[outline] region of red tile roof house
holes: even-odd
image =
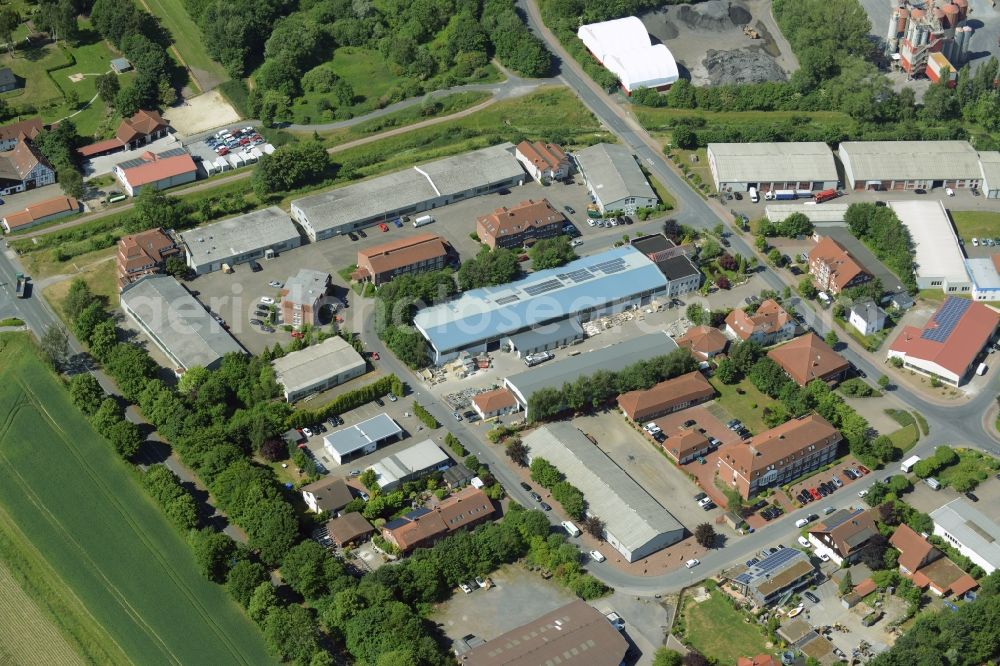
[[[776,666],[777,664],[772,656],[767,654],[762,654],[752,657],[738,657],[737,666]]]
[[[808,414],[787,422],[753,437],[749,440],[724,445],[719,452],[719,477],[726,485],[737,490],[745,500],[762,490],[787,483],[832,461],[842,436],[831,424],[817,414]]]
[[[139,110],[130,118],[122,120],[116,132],[115,137],[83,146],[77,150],[81,157],[87,159],[120,151],[133,150],[167,135],[169,131],[169,124],[155,111]]]
[[[960,595],[978,586],[977,582],[919,534],[905,524],[901,524],[895,531],[888,542],[900,552],[898,563],[900,572],[914,582],[918,587],[927,588],[939,596]]]
[[[873,276],[842,246],[830,237],[823,237],[809,253],[809,272],[817,289],[833,294],[839,294],[842,290],[860,285],[871,280]]]
[[[809,529],[809,540],[816,548],[817,552],[824,552],[839,566],[846,562],[851,563],[856,560],[871,538],[879,533],[873,517],[873,512],[857,508],[838,510],[813,527]]]
[[[701,325],[693,327],[675,340],[679,347],[685,347],[689,349],[694,357],[701,361],[707,361],[724,352],[730,340],[717,328]]]
[[[715,390],[698,370],[677,377],[661,382],[646,390],[631,391],[620,395],[617,402],[625,416],[639,424],[709,400],[715,396]]]
[[[399,275],[426,272],[443,268],[449,259],[450,245],[439,236],[432,234],[421,234],[414,236],[395,240],[358,251],[357,268],[351,275],[352,281],[369,281],[377,287]]]
[[[183,248],[160,227],[132,235],[125,236],[118,241],[118,249],[117,260],[119,287],[122,288],[146,275],[162,272],[166,259],[171,256],[183,254]]]
[[[534,179],[540,183],[562,180],[569,176],[571,168],[570,160],[561,147],[555,144],[523,141],[516,146],[515,157],[525,168]]]
[[[10,151],[17,145],[23,135],[29,140],[34,140],[44,127],[42,120],[37,117],[0,127],[0,152]]]
[[[977,358],[982,351],[994,338],[1000,317],[991,307],[965,299],[949,296],[922,329],[906,325],[890,346],[887,359],[900,358],[904,367],[954,386],[960,386],[975,367]]]
[[[794,337],[797,327],[795,320],[776,302],[771,299],[762,301],[753,315],[749,315],[740,309],[733,310],[726,318],[726,333],[732,337],[744,341],[752,340],[766,346]]]
[[[506,248],[517,248],[540,239],[560,235],[567,220],[562,213],[554,209],[546,199],[540,201],[526,200],[511,208],[502,207],[487,215],[479,217],[476,224],[476,232],[481,242],[492,249],[499,247]]]
[[[174,154],[167,156],[158,155],[147,151],[138,159],[125,162],[114,167],[114,172],[130,196],[137,196],[144,187],[152,187],[159,190],[194,181],[197,176],[197,167],[189,154]]]
[[[416,548],[430,546],[440,539],[461,528],[471,527],[491,518],[494,514],[494,508],[490,499],[480,489],[470,486],[445,499],[432,509],[420,508],[391,521],[382,527],[382,537],[397,546],[404,553]]]
[[[693,429],[684,429],[678,433],[668,436],[661,445],[665,453],[681,465],[688,463],[710,452],[712,447],[710,442],[705,435]]]
[[[767,355],[784,370],[793,381],[803,387],[811,381],[817,379],[831,384],[841,381],[851,367],[849,362],[836,352],[814,333],[810,332],[768,351]]]
[[[499,388],[483,392],[476,395],[471,399],[472,406],[475,411],[484,421],[498,417],[519,410],[519,404],[511,392],[505,388]]]
[[[80,204],[74,197],[59,196],[54,198],[43,201],[27,206],[24,210],[13,213],[4,217],[0,223],[8,233],[29,228],[33,226],[75,213],[80,211]]]
[[[41,154],[34,146],[26,134],[22,133],[11,151],[0,152],[0,195],[7,195],[56,183],[56,173]]]

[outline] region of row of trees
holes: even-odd
[[[95,429],[110,442],[118,455],[127,461],[136,454],[143,441],[143,438],[137,425],[125,419],[124,410],[118,401],[105,393],[93,375],[89,373],[81,373],[73,377],[69,383],[70,396],[74,403],[90,420]]]
[[[507,248],[497,248],[492,250],[487,246],[483,244],[476,256],[463,262],[457,273],[458,286],[463,291],[482,287],[493,286],[510,282],[518,278],[521,274],[521,269],[516,254]]]
[[[529,399],[528,412],[532,421],[543,421],[551,419],[567,411],[579,412],[589,409],[595,409],[609,402],[621,394],[629,391],[647,389],[659,382],[696,370],[697,363],[688,350],[682,347],[666,355],[636,362],[617,372],[602,370],[578,379],[572,384],[568,383],[559,388],[545,388],[534,392]]]
[[[758,227],[758,234],[767,237],[773,237],[778,236],[790,238],[794,238],[800,235],[811,235],[814,229],[813,224],[809,218],[803,213],[794,213],[777,223],[773,223],[766,219],[760,221]]]
[[[329,172],[331,164],[328,154],[320,141],[315,140],[288,143],[279,147],[272,154],[263,156],[254,170],[251,181],[254,192],[260,200],[266,200],[277,192],[289,191],[310,183],[322,180]]]
[[[424,367],[430,363],[430,352],[426,340],[412,325],[414,315],[418,309],[447,299],[457,291],[451,269],[399,276],[381,286],[376,294],[374,324],[376,333],[397,356],[402,361],[412,368]]]
[[[140,479],[141,484],[145,490],[159,505],[170,522],[185,532],[198,526],[198,513],[196,504],[192,495],[184,488],[176,474],[160,463],[150,467],[143,473]]]
[[[913,242],[909,232],[890,207],[877,207],[874,203],[855,203],[850,205],[845,215],[845,221],[854,235],[865,243],[879,259],[885,263],[895,273],[911,292],[916,292],[917,288],[915,276],[916,266],[914,262]]]
[[[543,457],[535,457],[531,462],[530,468],[531,478],[552,493],[553,498],[560,503],[567,515],[574,520],[583,520],[586,515],[587,504],[582,492],[566,480],[564,475],[552,464]]]

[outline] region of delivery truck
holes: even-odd
[[[815,201],[818,203],[822,203],[826,201],[832,200],[838,196],[837,190],[833,189],[829,189],[821,191],[815,194]]]
[[[22,273],[18,272],[16,275],[16,294],[17,298],[25,298],[27,294],[27,280],[26,276]]]

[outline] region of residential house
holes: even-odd
[[[702,325],[689,328],[682,336],[676,338],[677,346],[688,348],[696,359],[703,361],[707,361],[724,352],[729,342],[728,338],[718,328]]]
[[[743,498],[747,499],[763,489],[787,483],[832,461],[842,437],[839,431],[819,415],[812,413],[793,419],[749,439],[725,445],[720,449],[719,478],[728,486],[738,491]]]
[[[645,422],[709,400],[715,396],[715,390],[700,371],[695,371],[663,381],[646,390],[631,391],[620,395],[617,402],[619,407],[628,418],[636,422]]]
[[[283,323],[298,328],[308,325],[313,326],[320,325],[320,310],[325,306],[330,304],[330,298],[328,293],[331,282],[331,276],[326,272],[303,268],[298,273],[287,280],[280,293],[281,298],[280,305]]]
[[[10,68],[0,68],[0,93],[7,92],[17,89],[21,85],[19,79]]]
[[[890,544],[901,552],[897,562],[901,573],[912,581],[917,587],[929,589],[939,596],[962,595],[978,586],[975,580],[919,534],[904,523],[898,526],[890,538]]]
[[[853,507],[849,509],[840,509],[809,529],[809,541],[815,546],[817,553],[825,553],[839,566],[846,562],[851,563],[857,559],[872,537],[879,534],[872,512]]]
[[[24,138],[28,140],[34,140],[44,128],[42,120],[37,117],[28,119],[0,127],[0,152],[6,152],[11,150]]]
[[[882,330],[885,326],[887,317],[886,312],[871,299],[863,299],[853,303],[849,311],[849,315],[848,322],[863,335],[870,335]]]
[[[352,281],[368,281],[377,286],[392,280],[395,276],[440,270],[447,264],[450,252],[450,245],[439,236],[432,234],[418,234],[359,250],[357,257],[357,268],[351,275]]]
[[[811,561],[809,555],[796,548],[783,548],[774,553],[760,559],[747,567],[736,569],[739,573],[729,578],[729,583],[758,607],[768,606],[778,601],[785,593],[808,586],[815,578],[816,570]]]
[[[404,553],[419,547],[427,547],[444,537],[462,528],[471,527],[491,518],[494,514],[493,504],[483,491],[471,486],[450,496],[431,508],[419,508],[387,523],[382,529],[382,537],[397,547]]]
[[[851,367],[850,363],[835,351],[814,333],[810,332],[770,350],[767,355],[784,370],[792,380],[802,387],[815,379],[832,384],[840,381],[844,378]]]
[[[366,541],[369,536],[375,533],[374,527],[358,512],[350,512],[329,520],[325,526],[330,537],[338,547],[345,548]]]
[[[668,436],[661,444],[664,451],[680,465],[685,464],[707,454],[713,449],[708,437],[694,429],[690,428]]]
[[[519,404],[513,394],[507,388],[499,388],[476,394],[471,401],[473,409],[484,421],[518,411]]]
[[[726,327],[726,333],[732,337],[742,341],[753,341],[765,346],[771,345],[794,337],[797,327],[796,321],[773,299],[766,299],[760,303],[755,313],[751,315],[738,308],[729,313],[725,319]]]
[[[934,534],[940,537],[981,568],[989,575],[1000,568],[1000,527],[994,518],[988,516],[963,498],[958,498],[931,512],[930,517],[934,525]]]
[[[26,135],[22,133],[11,150],[0,152],[0,195],[7,195],[56,183],[56,173]]]
[[[80,205],[76,198],[64,196],[58,196],[28,206],[23,210],[5,216],[0,223],[8,233],[18,230],[22,230],[81,211]]]
[[[162,227],[124,236],[118,242],[117,265],[118,282],[120,289],[146,275],[158,273],[164,270],[166,261],[169,257],[179,255],[183,258],[183,249]]]
[[[334,515],[352,501],[354,497],[350,488],[343,478],[325,477],[317,481],[306,485],[301,488],[304,501],[311,511],[315,513],[325,512]]]
[[[516,145],[515,152],[515,157],[535,180],[540,183],[563,180],[568,177],[571,169],[571,163],[569,158],[560,146],[551,143],[531,142],[525,140]]]
[[[872,274],[868,271],[841,245],[830,237],[822,237],[819,242],[808,254],[809,272],[817,289],[836,295],[845,289],[857,286],[869,281],[873,278]]]
[[[139,110],[129,118],[121,120],[114,137],[83,146],[78,149],[80,156],[86,159],[121,151],[136,150],[148,144],[169,134],[169,125],[156,110]],[[118,65],[130,68],[128,61],[122,58]],[[112,61],[112,67],[115,67],[117,61]]]
[[[157,154],[148,151],[143,153],[140,157],[117,164],[114,168],[114,172],[129,196],[137,196],[145,187],[161,190],[197,180],[197,167],[190,155],[183,148],[176,148]]]
[[[480,241],[492,249],[499,247],[506,248],[518,248],[540,239],[560,235],[567,220],[562,213],[554,209],[546,199],[538,201],[531,200],[523,201],[512,208],[502,207],[487,215],[477,218],[476,231]]]

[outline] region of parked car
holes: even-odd
[[[857,478],[853,470],[849,468],[844,468],[843,473],[849,480],[853,480]]]
[[[283,285],[283,283],[277,280],[273,280],[268,283],[270,287],[275,288],[281,288]]]
[[[542,497],[536,492],[531,491],[529,495],[533,500],[537,502],[541,502],[542,501]]]
[[[667,435],[661,431],[660,431],[652,435],[654,441],[661,444],[667,439]]]
[[[310,428],[306,427],[302,427],[302,433],[308,438],[310,438],[314,436],[313,432]]]
[[[606,558],[600,551],[596,550],[592,550],[589,554],[592,559],[597,562],[603,562]]]
[[[250,325],[255,326],[260,326],[264,323],[260,320],[255,318],[251,318],[249,321]]]
[[[820,599],[816,595],[809,591],[803,592],[803,597],[810,601],[814,603],[819,603]]]
[[[540,508],[542,508],[542,510],[547,512],[551,511],[552,507],[547,503],[543,501],[541,502],[540,503]]]
[[[858,496],[859,498],[863,498],[870,492],[866,489],[858,492]]]
[[[843,482],[839,477],[835,476],[833,477],[832,477],[831,481],[836,488],[840,488],[843,486]]]
[[[683,425],[683,426],[688,428],[692,427],[696,425],[696,421],[692,419],[688,419],[690,420],[685,421]]]
[[[868,474],[870,470],[864,466],[862,465],[858,465],[857,468],[862,474],[866,475]]]
[[[453,415],[456,420],[460,422],[464,420],[462,415],[460,412],[456,411],[452,413],[454,414]]]
[[[276,329],[268,325],[265,325],[261,327],[261,331],[267,333],[274,333]]]
[[[261,265],[255,260],[251,260],[250,265],[252,272],[261,272],[263,269]]]
[[[403,221],[399,218],[395,218],[393,221],[394,225],[398,228],[401,228],[403,225]]]
[[[700,563],[699,559],[693,558],[685,562],[685,566],[690,569],[695,567],[699,565]]]
[[[708,496],[707,495],[707,494],[703,492],[700,492],[695,495],[693,499],[696,501],[700,501]]]
[[[382,232],[388,232],[389,230],[389,226],[384,223],[380,223],[378,226]]]
[[[356,241],[358,240],[358,236],[352,232],[348,232],[350,233],[348,235],[351,241]]]
[[[817,488],[809,488],[808,491],[813,500],[819,500],[822,496]]]
[[[802,547],[806,548],[810,548],[811,546],[810,542],[804,537],[800,535],[797,539],[797,541]]]
[[[264,296],[260,298],[260,303],[267,305],[273,305],[276,301],[271,297]]]
[[[391,402],[395,402],[399,399],[392,393],[388,393],[386,397]]]
[[[564,209],[565,211],[570,214],[575,214],[576,211],[570,206],[565,204]]]
[[[532,487],[528,484],[525,482],[520,482],[520,487],[521,485],[522,489],[529,492],[532,491]]]
[[[459,586],[462,591],[467,594],[471,593],[473,590],[471,586],[464,582],[460,582]]]
[[[367,238],[367,234],[362,230],[358,229],[356,233],[361,238]]]
[[[974,502],[978,502],[979,500],[978,496],[976,496],[973,492],[969,491],[964,493],[965,497],[969,499],[970,501]]]

